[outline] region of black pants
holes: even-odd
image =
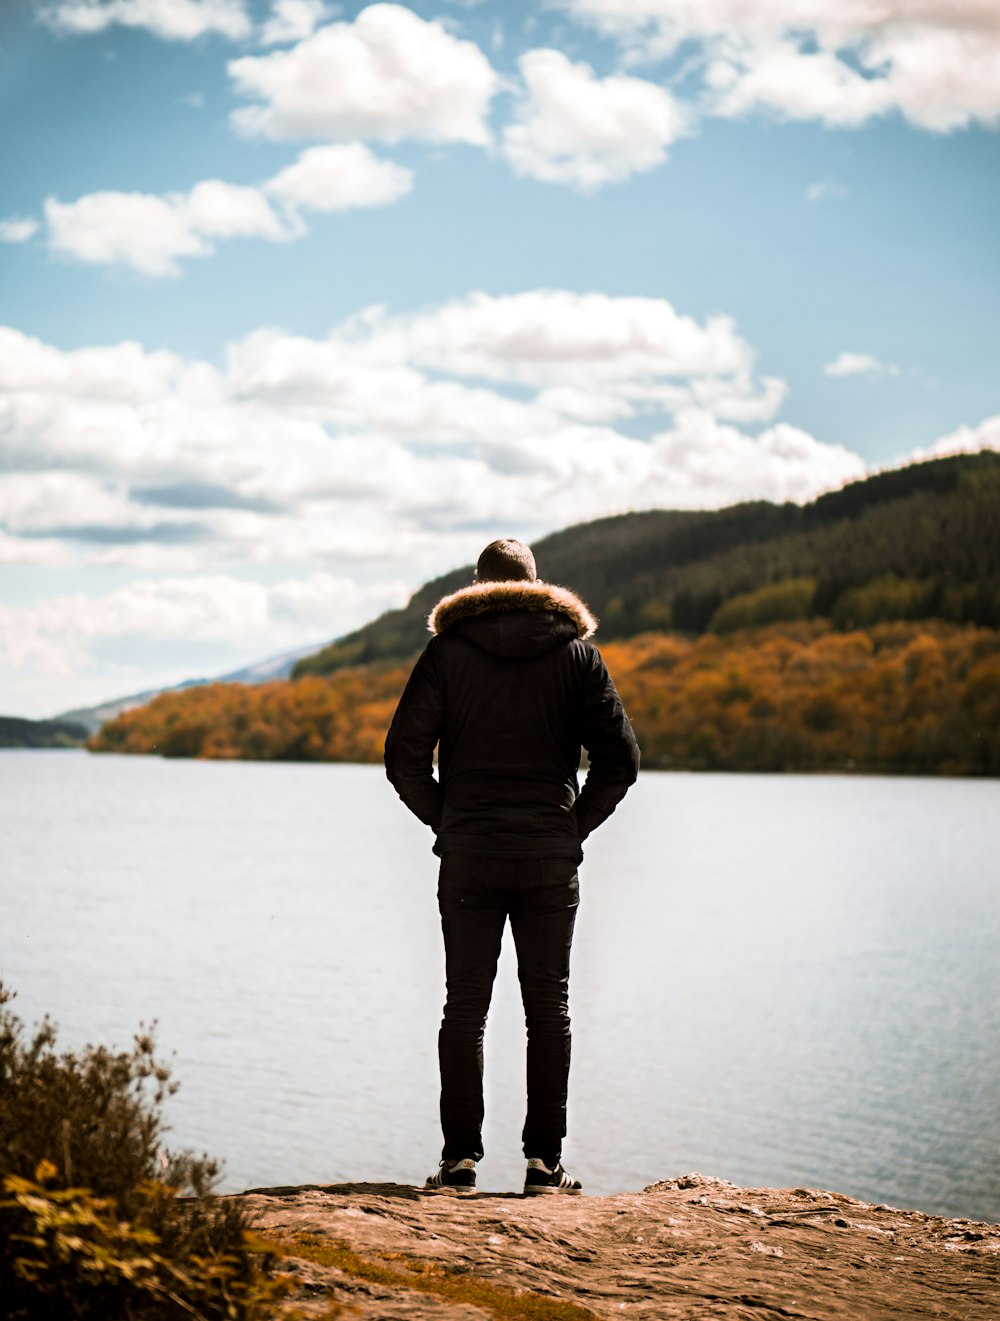
[[[559,1161],[566,1128],[566,1105],[571,1043],[568,995],[570,952],[579,893],[576,865],[571,859],[523,859],[445,854],[441,862],[438,893],[446,955],[447,997],[439,1037],[443,1155],[445,1159],[482,1158],[483,1086],[483,1038],[505,923],[509,917],[514,938],[527,1031],[527,1112],[522,1138],[525,1157],[543,1159],[550,1168]]]

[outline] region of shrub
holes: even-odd
[[[174,1089],[168,1070],[155,1061],[152,1036],[141,1033],[128,1053],[90,1045],[78,1053],[57,1051],[55,1026],[46,1018],[29,1039],[8,1005],[13,997],[0,983],[0,1292],[8,1321],[47,1321],[56,1316],[86,1321],[163,1321],[200,1316],[205,1321],[251,1321],[271,1315],[280,1287],[266,1277],[274,1254],[251,1237],[249,1220],[239,1201],[209,1196],[219,1168],[210,1159],[162,1152],[161,1104]]]

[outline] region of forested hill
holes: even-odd
[[[91,731],[82,724],[61,720],[34,720],[18,717],[0,716],[0,748],[61,748],[80,747]]]
[[[827,619],[840,628],[863,627],[898,619],[933,619],[1000,627],[1000,453],[984,452],[930,461],[879,474],[823,496],[805,506],[752,501],[716,511],[648,511],[603,519],[554,533],[534,545],[540,576],[576,589],[599,616],[601,644],[654,629],[694,635],[797,619]],[[297,663],[293,677],[328,673],[346,666],[411,657],[426,643],[426,615],[441,596],[471,581],[471,565],[424,585],[404,608],[387,614]]]

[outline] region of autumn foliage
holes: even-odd
[[[147,705],[127,711],[105,725],[86,745],[97,752],[156,753],[164,756],[229,759],[360,762],[380,761],[385,733],[410,668],[407,664],[347,668],[330,677],[307,677],[296,681],[278,680],[255,686],[232,683],[217,683],[161,694]]]
[[[730,770],[848,770],[985,775],[1000,775],[1000,631],[933,621],[887,623],[841,633],[824,621],[796,621],[691,638],[656,631],[602,647],[637,732],[646,768]],[[95,751],[212,758],[379,762],[385,733],[412,662],[345,667],[332,674],[258,685],[214,684],[166,694],[107,723],[88,745]]]
[[[928,621],[919,624],[884,623],[867,630],[838,633],[822,622],[783,624],[722,637],[706,635],[692,641],[665,634],[647,634],[604,648],[642,746],[645,767],[721,770],[857,770],[916,773],[1000,775],[1000,632]]]

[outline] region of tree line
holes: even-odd
[[[637,734],[646,768],[751,771],[824,770],[966,775],[1000,775],[1000,631],[936,620],[880,622],[864,628],[838,629],[828,620],[795,619],[692,637],[652,631],[601,646]],[[165,694],[108,722],[87,744],[94,751],[192,757],[306,761],[379,762],[388,724],[413,660],[343,667],[330,674],[256,685],[214,684]]]

